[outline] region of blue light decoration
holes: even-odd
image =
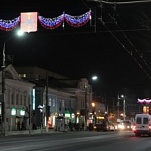
[[[78,16],[72,16],[68,14],[65,14],[65,21],[71,26],[76,27],[80,27],[84,25],[88,22],[91,17],[91,10],[82,15]]]
[[[12,20],[4,20],[0,19],[0,29],[6,31],[11,31],[15,28],[17,27],[20,22],[20,16],[16,18],[15,18]]]
[[[64,14],[61,15],[55,18],[46,18],[42,16],[38,16],[38,19],[40,23],[44,28],[49,29],[54,29],[60,26],[64,20]]]

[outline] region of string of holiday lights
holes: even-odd
[[[146,104],[151,104],[151,99],[147,98],[149,99],[138,99],[137,103]]]
[[[54,29],[60,26],[64,20],[64,14],[63,14],[55,18],[50,19],[52,18],[46,18],[42,16],[38,16],[38,19],[40,23],[44,28],[49,29]]]
[[[89,11],[79,16],[72,16],[63,12],[60,16],[53,18],[46,18],[42,16],[38,16],[38,20],[41,26],[47,29],[54,29],[60,26],[65,20],[70,26],[75,27],[80,27],[85,25],[91,18],[91,10],[89,10]],[[20,16],[11,20],[6,20],[0,19],[0,29],[6,31],[11,31],[18,26],[21,21],[21,17]]]
[[[74,17],[76,16],[70,16],[72,15],[65,14],[65,19],[67,23],[71,26],[76,27],[80,27],[86,24],[89,20],[91,15],[91,11],[88,12],[82,15],[78,16]]]
[[[16,17],[18,18],[15,18],[11,20],[6,20],[0,19],[0,28],[1,30],[10,31],[17,27],[20,21],[20,17]]]

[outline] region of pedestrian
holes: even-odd
[[[22,122],[21,126],[21,130],[24,130],[25,129],[24,124],[24,122]]]
[[[17,130],[20,130],[20,121],[18,121],[17,124]]]

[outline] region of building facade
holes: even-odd
[[[1,122],[1,133],[3,128],[4,129],[7,131],[18,130],[25,129],[29,129],[30,127],[30,115],[29,110],[30,112],[30,106],[32,102],[32,93],[34,85],[34,84],[23,80],[19,77],[16,71],[12,65],[9,65],[3,70],[4,76],[2,79],[2,70],[0,75],[1,87],[1,96],[5,96],[3,97],[1,97],[0,104],[0,116],[2,121]],[[4,90],[4,95],[2,91],[2,90]],[[4,85],[1,84],[4,83]],[[3,119],[4,117],[4,121]]]
[[[67,126],[70,122],[75,124],[80,123],[84,123],[86,127],[92,122],[91,115],[92,91],[91,87],[88,82],[88,80],[84,78],[79,80],[75,82],[71,81],[66,81],[66,83],[70,83],[72,86],[67,87],[65,86],[51,87],[51,82],[47,84],[45,80],[48,75],[52,77],[55,76],[59,79],[66,79],[68,78],[51,72],[47,72],[43,69],[35,68],[37,69],[31,69],[26,68],[25,70],[21,69],[21,75],[12,65],[8,65],[4,70],[5,76],[6,77],[2,78],[2,71],[1,74],[1,91],[2,89],[2,84],[4,80],[4,90],[5,98],[1,97],[0,104],[0,116],[2,120],[3,114],[3,108],[5,111],[5,121],[0,123],[5,125],[5,131],[21,130],[26,129],[34,129],[47,127],[52,128],[61,129],[61,126],[58,128],[59,118],[61,117],[60,121],[64,121],[62,129],[64,130],[66,124]],[[104,113],[104,105],[99,106],[99,102],[96,109]],[[2,106],[4,100],[5,102],[5,108]],[[2,90],[0,95],[3,96]],[[29,73],[30,76],[28,76],[28,71]]]
[[[37,67],[20,67],[16,69],[20,77],[25,79],[35,84],[35,107],[31,110],[33,110],[32,120],[34,124],[37,127],[44,127],[48,125],[49,128],[56,128],[56,121],[60,120],[56,118],[60,117],[59,118],[61,117],[64,121],[64,125],[69,124],[69,122],[74,123],[84,123],[86,128],[88,125],[90,120],[89,119],[89,112],[91,112],[90,107],[91,109],[92,95],[92,90],[90,85],[87,79],[83,78],[79,80],[70,80],[66,77]],[[104,106],[100,106],[100,110],[104,111]],[[44,108],[39,108],[39,105]],[[56,82],[54,85],[54,81]],[[58,82],[59,80],[59,84],[58,86]]]

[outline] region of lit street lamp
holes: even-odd
[[[4,41],[3,48],[3,61],[2,68],[5,68],[6,64],[5,63],[6,58],[5,57],[5,51],[6,49],[5,48],[7,41],[11,40],[14,36],[12,36],[10,37]],[[24,33],[22,30],[18,30],[17,32],[17,36],[20,37],[21,37],[25,34]]]
[[[94,82],[98,80],[98,77],[95,75],[91,77],[92,82]],[[92,93],[92,83],[91,85],[91,95]],[[92,98],[93,98],[93,97],[92,96]],[[91,99],[91,101],[92,101],[92,100]]]
[[[98,79],[98,77],[96,76],[92,76],[92,80],[94,81]]]
[[[40,113],[40,126],[41,132],[42,134],[43,121],[43,110],[45,106],[44,104],[43,106],[41,105],[38,106]]]
[[[92,102],[92,86],[85,83],[84,87],[85,93],[85,129],[87,129],[88,124],[87,126],[88,122],[87,124],[88,116],[88,105],[89,101],[88,103],[88,98],[87,98],[89,93],[90,97],[90,101]],[[97,80],[97,76],[92,76],[92,81],[93,81]],[[89,86],[91,87],[88,87]]]
[[[93,121],[94,125],[96,121],[95,118],[95,103],[93,102],[91,103],[92,107],[92,111]]]
[[[123,95],[120,96],[123,98],[123,117],[125,121],[126,114],[125,103],[125,96]]]
[[[88,110],[87,97],[87,93],[88,89],[86,83],[84,87],[85,89],[85,130],[87,130],[87,124],[88,114]]]
[[[6,48],[5,50],[5,48],[7,41],[8,41],[13,38],[11,37],[9,38],[4,41],[3,50],[3,63],[1,67],[2,69],[2,95],[3,99],[1,103],[2,105],[2,118],[1,131],[2,135],[6,136],[5,135],[5,72],[4,70],[6,66],[5,62],[6,64],[5,58],[6,60],[5,55]],[[22,36],[23,34],[23,32],[19,30],[17,33],[18,36]]]

